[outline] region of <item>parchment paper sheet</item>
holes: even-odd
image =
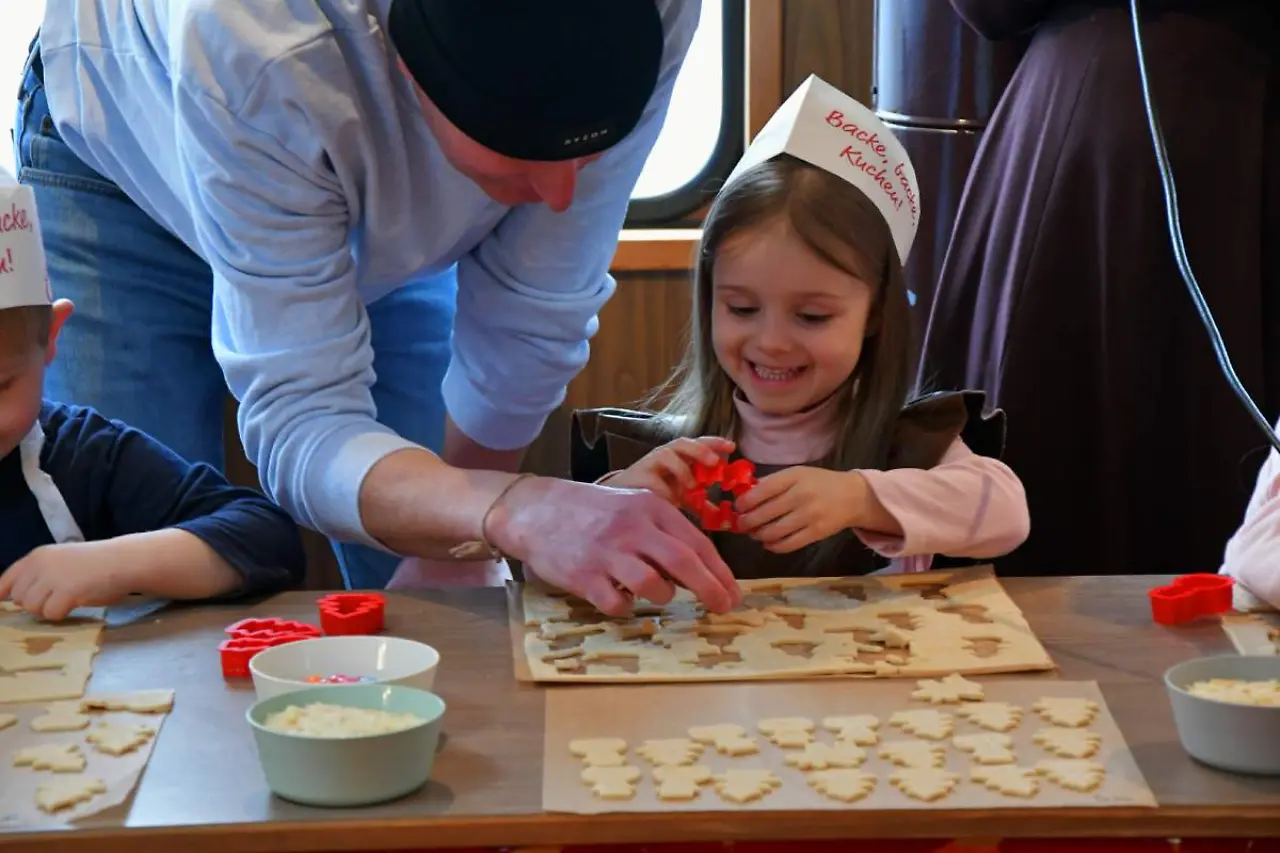
[[[32,731],[30,724],[32,719],[44,713],[49,702],[0,705],[0,712],[18,716],[18,722],[0,732],[0,830],[13,831],[60,827],[124,803],[133,791],[150,757],[166,714],[137,713],[120,711],[90,712],[90,726],[80,731],[43,733]],[[38,809],[34,798],[37,786],[48,779],[77,776],[102,779],[108,792],[94,796],[91,800],[51,815]],[[69,742],[77,742],[88,763],[82,774],[57,773],[12,765],[14,752],[26,747]],[[123,725],[134,723],[150,726],[157,732],[147,743],[122,756],[104,755],[84,739],[100,721]]]
[[[1272,613],[1233,613],[1224,614],[1221,618],[1222,627],[1238,653],[1244,655],[1274,656],[1278,654],[1277,641],[1270,637],[1270,631],[1280,629],[1280,614]]]
[[[548,690],[544,750],[543,808],[547,811],[586,814],[613,812],[858,809],[879,811],[910,809],[977,809],[1034,807],[1156,806],[1155,799],[1130,753],[1096,683],[1049,680],[974,680],[984,684],[986,701],[1008,701],[1024,710],[1021,725],[1010,732],[1018,766],[1028,767],[1053,756],[1031,741],[1034,732],[1049,725],[1030,709],[1040,697],[1080,697],[1098,702],[1101,711],[1088,729],[1102,737],[1101,749],[1092,759],[1107,769],[1103,785],[1091,793],[1070,792],[1040,776],[1040,791],[1032,798],[1007,797],[968,780],[972,758],[946,741],[946,767],[961,778],[951,795],[929,804],[907,797],[888,782],[894,765],[878,756],[879,746],[864,747],[869,757],[861,769],[878,777],[871,795],[852,805],[829,799],[810,789],[802,772],[783,763],[785,751],[767,741],[756,729],[757,719],[774,716],[804,716],[816,722],[815,740],[832,742],[833,734],[821,730],[821,718],[834,715],[873,714],[880,719],[880,742],[916,739],[886,722],[895,710],[932,707],[948,712],[956,706],[933,706],[909,698],[916,681],[805,682],[660,685],[552,688]],[[686,737],[689,726],[734,723],[746,727],[760,743],[758,755],[733,758],[720,755],[709,746],[699,761],[717,772],[730,768],[768,768],[784,783],[760,800],[743,805],[724,802],[709,784],[694,801],[669,803],[656,798],[650,765],[633,752],[644,739]],[[582,764],[567,749],[571,739],[618,736],[628,741],[628,762],[643,772],[636,797],[629,801],[598,800],[580,778]],[[954,735],[987,731],[957,717]]]

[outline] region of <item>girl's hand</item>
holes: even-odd
[[[692,466],[696,461],[713,466],[734,451],[734,441],[717,437],[679,438],[652,451],[630,467],[614,474],[600,484],[617,488],[643,489],[654,493],[675,505],[679,505],[684,492],[696,486]]]
[[[118,603],[128,595],[127,567],[119,566],[102,542],[55,544],[38,547],[12,565],[0,578],[0,600],[8,599],[35,617],[54,622],[64,620],[74,608],[90,606],[104,606]]]
[[[779,553],[790,553],[855,525],[855,520],[861,518],[869,498],[869,487],[858,472],[844,472],[797,465],[762,478],[757,485],[736,501],[740,530],[762,542],[769,550]]]

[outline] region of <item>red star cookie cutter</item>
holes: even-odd
[[[321,636],[321,630],[314,625],[272,617],[244,619],[226,627],[225,631],[228,636],[219,646],[219,654],[224,678],[241,678],[250,676],[249,661],[253,656],[264,649],[290,642],[315,638]]]
[[[350,593],[336,593],[324,596],[318,602],[321,625],[327,635],[348,635],[377,634],[383,630],[385,622],[385,596],[377,593],[354,592]]]
[[[1153,620],[1158,624],[1169,625],[1181,624],[1203,616],[1217,614],[1231,610],[1233,605],[1233,581],[1229,576],[1214,574],[1199,573],[1180,576],[1171,584],[1149,590],[1148,594],[1151,604]]]
[[[738,515],[732,501],[723,498],[731,494],[735,500],[756,485],[754,464],[748,459],[739,459],[732,462],[721,460],[713,466],[695,461],[693,470],[696,486],[685,492],[683,497],[686,508],[696,516],[702,528],[709,531],[738,531]],[[721,497],[720,501],[712,501],[712,489],[716,489]]]

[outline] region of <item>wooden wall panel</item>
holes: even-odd
[[[874,36],[875,0],[787,0],[784,11],[783,72],[783,96],[788,95],[813,72],[828,82],[866,104],[871,105]]]

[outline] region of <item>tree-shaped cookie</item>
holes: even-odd
[[[574,740],[569,743],[569,749],[572,754],[582,759],[583,765],[601,767],[620,767],[626,763],[624,756],[627,749],[627,742],[620,738],[588,738]]]
[[[147,742],[155,733],[155,729],[149,726],[129,723],[125,724],[99,723],[86,737],[86,742],[94,746],[98,752],[114,756],[120,756],[132,751]]]
[[[980,701],[985,697],[982,685],[966,679],[956,672],[941,679],[925,679],[917,682],[917,689],[910,695],[914,699],[936,705],[947,704],[958,704],[964,701]]]
[[[630,766],[586,766],[581,773],[582,781],[588,785],[597,798],[613,800],[629,800],[635,796],[641,773],[638,768]]]
[[[637,755],[656,766],[683,766],[692,765],[703,753],[705,746],[691,739],[685,738],[646,739],[636,750]]]
[[[857,768],[866,760],[866,754],[863,749],[851,743],[839,742],[832,744],[820,742],[810,742],[800,752],[788,752],[784,757],[784,762],[788,765],[804,771],[832,768]]]
[[[743,756],[757,753],[759,749],[755,740],[749,736],[745,728],[736,724],[715,724],[717,725],[691,727],[688,731],[689,737],[699,743],[710,745],[721,754],[731,756]]]
[[[1055,697],[1046,697],[1038,700],[1031,708],[1046,721],[1056,726],[1070,727],[1083,727],[1089,725],[1096,717],[1099,711],[1099,705],[1092,700],[1081,698]]]
[[[49,770],[55,772],[64,772],[78,773],[86,768],[86,760],[77,743],[54,743],[18,749],[13,756],[14,767],[30,766],[33,770]]]
[[[38,808],[47,813],[55,813],[90,800],[96,795],[106,793],[107,789],[104,780],[77,775],[68,777],[54,777],[41,782],[36,789],[35,798]]]
[[[1009,796],[1030,798],[1035,795],[1039,788],[1034,769],[1007,764],[999,766],[974,766],[970,772],[970,777],[973,782],[983,785],[990,790]]]
[[[87,728],[90,722],[90,717],[86,714],[82,713],[79,700],[55,702],[47,706],[44,713],[32,719],[30,724],[33,731],[45,733],[78,731]]]
[[[783,748],[797,748],[804,747],[812,741],[812,733],[814,729],[814,722],[808,718],[796,717],[761,718],[757,723],[758,730],[774,744]]]
[[[1090,792],[1101,786],[1105,778],[1105,767],[1091,760],[1083,759],[1049,759],[1037,762],[1035,769],[1038,774],[1046,777],[1061,787],[1070,790],[1081,792]]]
[[[955,708],[955,713],[972,723],[989,731],[1002,732],[1012,731],[1020,725],[1023,713],[1021,708],[1010,703],[997,701],[983,701],[985,702],[965,703]]]
[[[761,798],[782,785],[781,780],[768,769],[729,769],[720,774],[715,775],[713,779],[717,793],[726,801],[738,804],[750,802]]]
[[[895,711],[889,718],[889,723],[909,733],[925,739],[938,740],[950,737],[954,730],[954,718],[949,714],[932,709]]]
[[[815,790],[824,796],[837,801],[848,803],[856,802],[871,793],[877,783],[875,775],[854,769],[841,768],[817,770],[806,775],[807,782]]]
[[[934,802],[947,796],[956,786],[959,780],[958,775],[944,769],[909,767],[896,770],[890,775],[890,782],[908,797],[925,802]]]
[[[1099,751],[1102,737],[1093,731],[1079,728],[1064,728],[1052,727],[1037,730],[1032,737],[1033,742],[1052,754],[1062,758],[1086,759],[1092,757]]]
[[[880,725],[879,719],[873,715],[865,714],[863,715],[829,716],[822,720],[823,728],[835,734],[836,741],[862,746],[875,745],[879,740],[878,729]]]
[[[880,746],[879,757],[897,766],[909,768],[937,768],[943,765],[945,757],[945,748],[941,744],[931,743],[916,740],[887,741]]]
[[[685,801],[697,798],[701,786],[711,781],[713,774],[709,767],[702,765],[679,766],[675,765],[661,765],[654,768],[653,777],[656,784],[658,799],[670,801]]]
[[[981,765],[1013,764],[1016,759],[1012,750],[1012,738],[1007,734],[992,732],[985,732],[977,734],[956,735],[951,742],[959,750],[970,754],[974,762]]]

